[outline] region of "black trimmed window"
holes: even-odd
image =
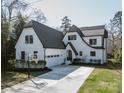
[[[23,59],[24,61],[25,57],[25,51],[21,51],[21,59]]]
[[[89,39],[89,44],[92,45],[96,45],[97,43],[97,39]]]
[[[75,35],[68,35],[68,40],[76,40],[77,38],[77,36]]]
[[[25,38],[25,43],[28,44],[32,44],[33,42],[33,35],[26,35]]]
[[[90,56],[96,56],[96,52],[95,51],[91,51],[90,54]]]
[[[38,57],[37,58],[38,54],[37,56],[38,52],[39,51],[34,51],[34,58],[37,59]]]
[[[33,35],[30,35],[30,40],[29,38],[31,44],[32,42],[33,44]]]
[[[83,56],[83,52],[81,50],[79,53],[80,56]]]
[[[25,36],[25,42],[26,44],[29,43],[28,36]]]

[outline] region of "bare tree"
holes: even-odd
[[[107,26],[108,31],[109,35],[109,38],[107,39],[111,40],[112,44],[111,49],[112,47],[112,55],[115,56],[117,55],[117,58],[115,58],[120,60],[121,56],[121,49],[122,35],[122,13],[123,12],[119,11],[114,15],[113,19],[111,19],[109,24]]]
[[[42,12],[37,9],[32,8],[29,4],[26,3],[22,0],[2,0],[1,5],[1,29],[2,27],[1,32],[1,47],[2,57],[1,55],[2,63],[1,61],[2,67],[3,69],[7,69],[9,63],[8,62],[9,59],[13,59],[15,55],[14,52],[15,54],[15,47],[14,49],[17,40],[19,36],[22,31],[23,28],[26,21],[30,21],[30,20],[34,19],[41,22],[45,22],[45,18]],[[33,16],[35,17],[32,17]]]

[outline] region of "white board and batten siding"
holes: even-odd
[[[86,62],[90,62],[90,59],[101,59],[101,63],[102,63],[107,59],[103,59],[103,49],[95,49],[90,47],[85,43],[84,42],[78,34],[77,32],[70,32],[72,33],[67,33],[64,38],[63,41],[66,45],[68,42],[71,42],[75,48],[78,53],[78,56],[76,57],[80,58],[85,59]],[[68,40],[68,35],[76,35],[77,37],[77,39],[75,40]],[[97,43],[98,46],[102,44],[101,41],[102,41],[100,36],[96,37],[98,36],[92,38],[96,38],[98,40]],[[96,56],[90,56],[90,51],[96,51]],[[89,39],[92,37],[83,37],[86,42],[89,43]],[[81,50],[83,52],[83,56],[80,56],[79,53]]]
[[[61,64],[64,62],[65,58],[65,49],[60,49],[46,48],[44,49],[42,44],[38,37],[33,29],[34,28],[24,28],[24,29],[21,34],[15,47],[16,49],[16,60],[20,60],[21,58],[21,51],[25,51],[26,60],[28,60],[28,55],[31,54],[33,55],[34,51],[35,51],[39,52],[37,54],[38,60],[44,60],[44,53],[45,55],[45,59],[47,63],[46,66],[49,67]],[[33,35],[33,43],[31,44],[26,44],[25,41],[25,36],[28,35]],[[46,56],[52,56],[54,57],[49,57],[49,58]]]
[[[15,47],[16,49],[16,60],[20,60],[21,58],[21,52],[24,51],[25,51],[25,59],[28,60],[29,53],[30,54],[34,55],[34,51],[37,51],[37,56],[38,60],[45,60],[46,62],[46,66],[49,67],[61,64],[66,62],[68,54],[67,54],[69,49],[70,50],[72,51],[72,56],[73,60],[75,58],[80,58],[85,60],[85,62],[90,62],[91,59],[101,60],[101,64],[105,62],[106,62],[106,50],[107,38],[104,38],[104,48],[106,49],[96,49],[89,46],[81,39],[83,38],[89,45],[89,40],[91,39],[95,39],[97,40],[97,44],[93,46],[102,46],[102,40],[103,40],[101,35],[99,36],[91,36],[83,37],[81,38],[77,32],[70,32],[66,33],[66,34],[63,39],[64,44],[67,45],[69,41],[70,42],[71,42],[75,49],[78,53],[78,55],[77,55],[75,55],[75,54],[71,47],[69,46],[71,45],[66,46],[66,49],[49,48],[44,48],[43,45],[39,39],[37,35],[32,27],[29,28],[24,28],[21,34]],[[26,44],[25,41],[25,36],[27,35],[32,35],[33,37],[33,43],[30,44]],[[76,35],[76,40],[68,40],[68,35]],[[91,56],[90,53],[91,51],[95,51],[96,53],[96,55],[95,56]],[[80,54],[80,51],[82,51],[82,56],[79,55]]]
[[[31,54],[31,56],[34,52],[35,51],[39,52],[36,54],[39,56],[37,56],[39,60],[44,60],[44,51],[43,46],[36,34],[34,30],[32,29],[34,28],[24,28],[21,34],[15,47],[16,49],[16,58],[17,60],[21,59],[21,51],[25,51],[26,61],[28,59],[28,55]],[[33,43],[31,44],[26,44],[25,41],[25,36],[28,35],[33,35]]]

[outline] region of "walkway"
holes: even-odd
[[[43,75],[37,77],[31,80],[28,80],[19,84],[16,85],[2,90],[2,93],[76,93],[80,87],[84,82],[90,74],[94,69],[95,68],[87,67],[71,66],[58,66],[51,68],[54,70],[50,72]]]

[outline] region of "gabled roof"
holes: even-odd
[[[84,35],[77,26],[73,25],[72,25],[69,30],[68,32],[78,32],[80,36],[84,36]]]
[[[67,48],[67,45],[71,45],[70,46],[74,52],[76,56],[77,54],[78,56],[78,53],[75,48],[71,42],[68,42],[66,46]]]
[[[25,25],[24,27],[27,28],[32,27],[36,33],[39,39],[43,45],[44,48],[51,48],[64,49],[65,47],[65,46],[62,40],[63,38],[63,33],[59,31],[58,31],[55,29],[49,27],[45,25],[38,22],[32,20],[32,21]]]

